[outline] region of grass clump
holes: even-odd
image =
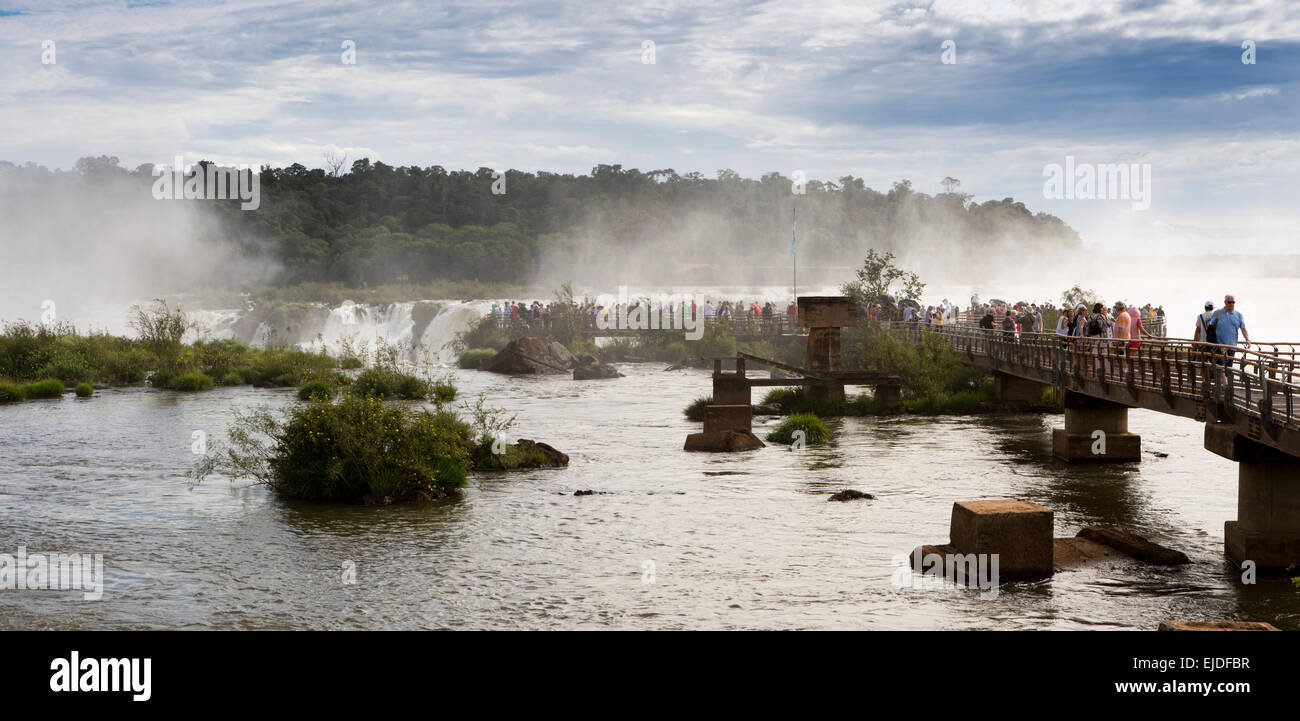
[[[5,382],[0,382],[0,403],[5,403],[22,401],[25,397],[22,386],[16,384]]]
[[[463,369],[477,369],[482,367],[482,365],[496,355],[496,351],[486,348],[473,348],[465,351],[460,355],[457,362],[459,367]]]
[[[53,378],[49,378],[44,380],[32,383],[26,384],[21,388],[22,394],[26,399],[38,399],[61,398],[65,391],[65,386],[63,382]]]
[[[334,392],[334,388],[332,384],[326,381],[319,380],[315,380],[304,383],[300,388],[297,395],[300,400],[308,401],[316,399],[322,399],[327,400],[332,399]]]
[[[705,414],[705,407],[713,402],[711,396],[698,397],[688,405],[684,410],[684,414],[688,420],[695,422],[703,422]]]
[[[794,415],[784,421],[766,436],[767,440],[788,445],[796,441],[795,431],[803,431],[804,436],[803,440],[808,445],[824,444],[829,438],[830,431],[823,421],[814,414],[805,413]]]
[[[446,382],[432,383],[412,375],[385,368],[373,368],[365,371],[352,381],[348,393],[353,396],[386,399],[417,400],[428,399],[444,402],[455,398],[456,388]]]
[[[78,398],[88,398],[92,396],[94,390],[92,384],[83,382],[78,384],[75,388],[75,393]]]
[[[211,390],[214,386],[214,382],[212,378],[205,374],[197,372],[190,372],[181,375],[175,378],[173,386],[175,390],[191,392],[196,391],[204,391]]]

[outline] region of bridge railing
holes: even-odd
[[[944,337],[959,352],[988,357],[1023,375],[1064,379],[1072,377],[1177,396],[1210,400],[1274,423],[1300,429],[1300,361],[1295,343],[1252,343],[1250,348],[1203,343],[1186,339],[1116,339],[1100,337],[1068,337],[1050,333],[1018,333],[996,329],[984,329],[967,324],[941,325],[886,323],[880,326],[891,333],[918,340],[924,333]]]

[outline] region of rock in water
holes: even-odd
[[[519,467],[524,468],[551,467],[567,466],[570,457],[545,443],[524,439],[519,439],[516,444],[517,448],[527,456],[530,460]]]
[[[841,502],[860,499],[874,499],[874,495],[851,489],[846,489],[830,496],[827,501],[839,501]]]
[[[605,364],[596,364],[594,365],[578,365],[574,367],[573,374],[574,380],[583,380],[624,377],[614,366]]]
[[[483,365],[482,370],[507,374],[553,374],[566,373],[575,366],[575,357],[561,344],[548,338],[532,337],[522,337],[512,341],[492,358]]]
[[[1166,565],[1176,565],[1190,563],[1189,559],[1184,553],[1153,543],[1142,537],[1112,526],[1090,526],[1080,530],[1076,536],[1113,548],[1133,557],[1151,564]]]

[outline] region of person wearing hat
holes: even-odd
[[[1212,301],[1208,300],[1204,302],[1204,312],[1197,316],[1195,331],[1193,341],[1201,341],[1205,336],[1205,328],[1213,314],[1214,305]]]

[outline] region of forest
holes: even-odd
[[[403,167],[362,158],[346,166],[340,159],[316,169],[300,164],[260,168],[260,206],[243,212],[237,200],[197,200],[211,242],[232,244],[239,255],[276,269],[268,284],[338,283],[357,288],[455,279],[514,284],[569,281],[608,282],[610,276],[633,282],[683,280],[724,282],[738,280],[743,267],[789,267],[792,235],[797,236],[799,264],[858,267],[868,248],[894,252],[905,262],[920,253],[995,264],[1005,251],[1067,251],[1081,247],[1080,237],[1058,217],[1033,211],[1012,198],[977,203],[953,177],[943,180],[944,192],[933,195],[917,192],[906,179],[883,191],[867,187],[862,179],[848,175],[833,181],[810,180],[800,189],[791,179],[773,171],[756,180],[722,169],[711,179],[698,172],[627,169],[619,165],[598,165],[586,174]],[[0,209],[20,211],[40,196],[67,198],[94,192],[148,193],[154,178],[150,163],[128,171],[114,156],[84,157],[69,171],[0,161]]]

